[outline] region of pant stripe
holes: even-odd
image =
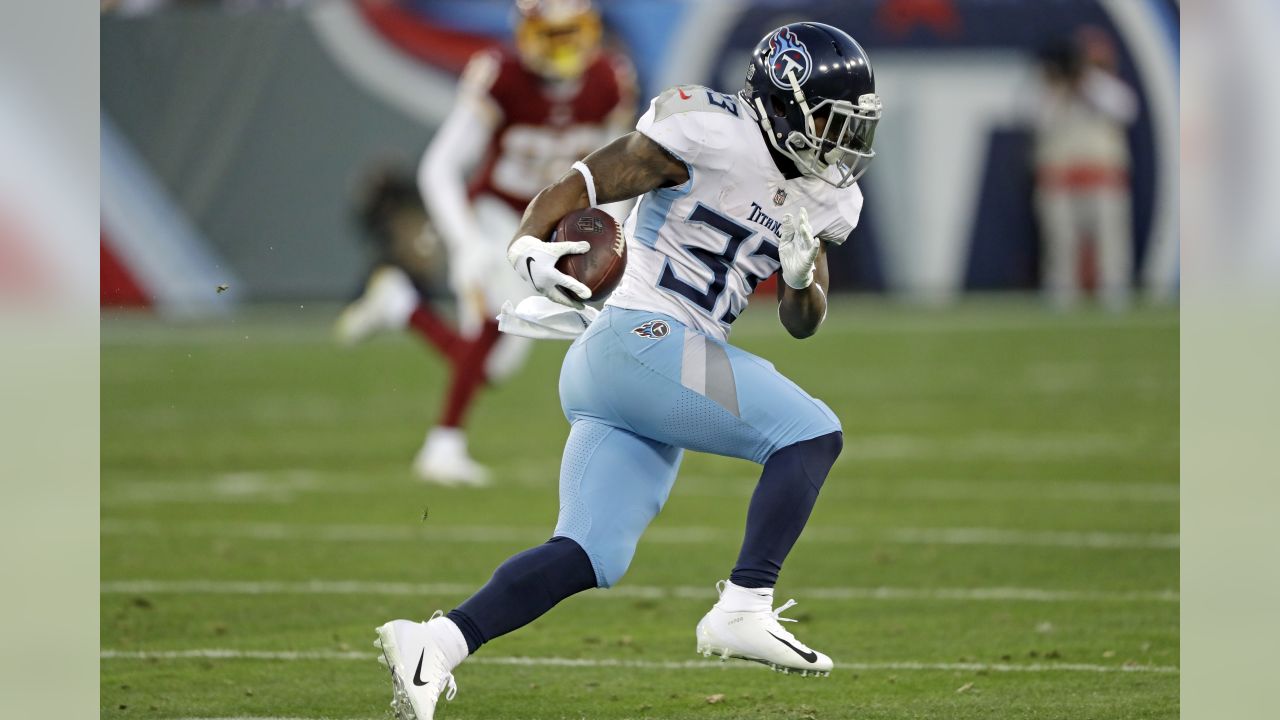
[[[706,337],[686,327],[684,331],[681,373],[681,383],[692,391],[705,395],[706,381]]]
[[[686,387],[718,403],[735,416],[741,417],[731,362],[724,346],[707,340],[702,334],[686,329],[684,334],[682,354],[681,383]]]
[[[741,417],[737,399],[736,386],[732,366],[724,346],[717,343],[707,343],[705,355],[706,361],[705,375],[706,396],[724,407],[732,414],[737,417]]]

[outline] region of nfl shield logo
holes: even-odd
[[[773,197],[773,202],[775,206],[782,206],[786,202],[787,194],[785,189],[779,188],[775,193]]]

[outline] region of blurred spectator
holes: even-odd
[[[1084,29],[1071,40],[1051,46],[1041,53],[1041,93],[1034,115],[1036,176],[1037,180],[1036,202],[1043,242],[1042,283],[1048,298],[1059,309],[1077,304],[1082,286],[1081,259],[1086,239],[1092,239],[1096,260],[1098,296],[1110,310],[1127,308],[1131,296],[1133,241],[1130,178],[1130,152],[1126,132],[1137,116],[1137,100],[1133,91],[1116,75],[1116,47],[1102,30]]]

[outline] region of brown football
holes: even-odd
[[[597,208],[591,208],[572,212],[562,218],[555,230],[553,241],[587,241],[591,247],[587,253],[562,256],[557,263],[557,269],[580,281],[590,289],[592,294],[587,301],[603,300],[614,290],[622,279],[626,263],[626,243],[620,226],[609,214]]]

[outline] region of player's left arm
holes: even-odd
[[[800,339],[812,336],[825,318],[827,311],[827,289],[829,282],[825,243],[811,227],[807,210],[802,207],[794,214],[788,213],[783,218],[779,248],[781,282],[779,282],[779,319],[793,337]]]
[[[794,338],[801,339],[814,335],[825,318],[827,311],[827,293],[829,286],[829,276],[826,258],[826,243],[819,242],[817,254],[814,260],[812,281],[809,286],[803,289],[792,288],[783,278],[778,282],[779,316],[781,323]]]

